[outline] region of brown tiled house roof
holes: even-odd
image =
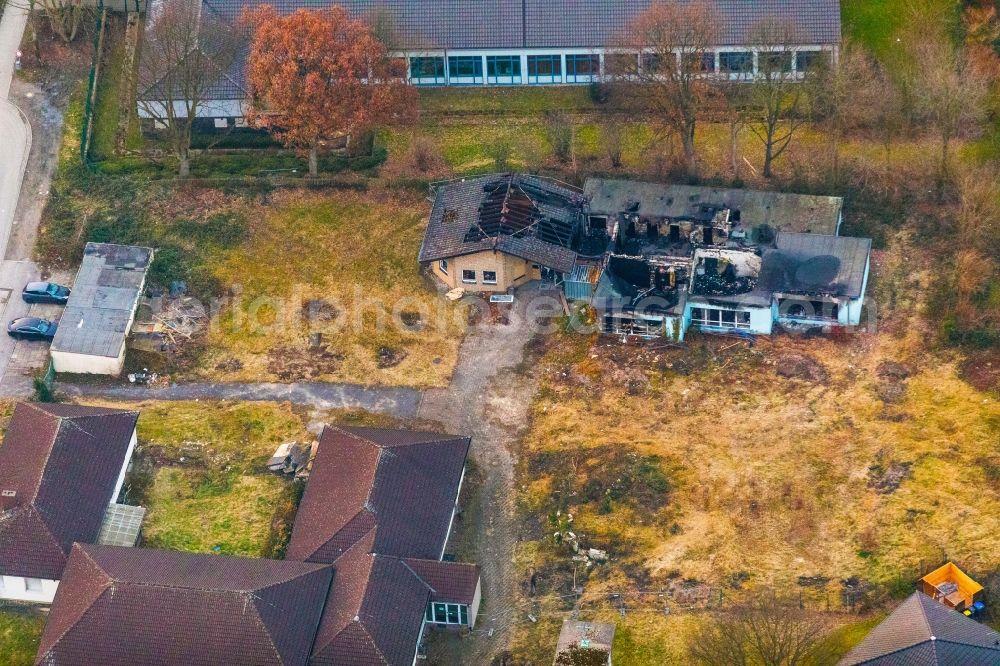
[[[93,542],[97,537],[108,505],[116,499],[112,495],[125,460],[139,412],[72,405],[18,403],[0,449],[0,548],[0,574],[59,580],[73,542]]]
[[[308,483],[298,511],[286,557],[292,559],[330,563],[366,533],[375,530],[373,552],[388,556],[438,559],[445,544],[470,442],[470,438],[432,433],[329,425],[323,432]]]
[[[480,577],[480,567],[475,564],[408,558],[403,561],[431,590],[432,601],[457,603],[469,605],[473,602]]]
[[[948,607],[918,591],[904,601],[838,663],[842,666],[993,666],[1000,663],[1000,633]]]
[[[47,666],[215,666],[223,664],[246,666],[303,666],[307,662],[333,572],[327,565],[128,548],[75,544],[41,639],[36,664]]]
[[[478,566],[437,562],[445,545],[469,447],[469,438],[442,434],[345,426],[325,428],[293,529],[286,557],[333,564],[336,571],[310,662],[317,666],[407,666],[412,663],[428,602],[438,598],[437,587],[463,597],[452,601],[470,604],[479,578]]]

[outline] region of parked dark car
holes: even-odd
[[[51,303],[63,305],[67,303],[71,290],[67,287],[49,282],[30,282],[22,289],[22,297],[25,302],[30,303]]]
[[[54,338],[57,328],[57,324],[47,320],[35,317],[23,317],[12,320],[9,324],[7,330],[8,334],[15,339],[38,340],[50,341]]]

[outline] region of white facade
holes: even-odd
[[[27,577],[3,575],[0,579],[0,599],[51,604],[54,598],[59,581]]]
[[[408,81],[415,86],[493,86],[582,85],[597,82],[628,80],[629,76],[614,72],[613,59],[635,58],[634,67],[642,67],[642,55],[638,52],[609,48],[564,48],[419,50],[394,53],[394,57],[405,60]],[[710,50],[712,67],[705,70],[705,78],[737,79],[755,76],[759,73],[759,47],[727,46]],[[224,100],[206,100],[199,105],[195,115],[199,118],[241,118],[245,116],[247,105],[245,98]],[[837,46],[802,45],[789,48],[790,58],[789,75],[798,78],[804,73],[806,57],[825,52],[837,57]],[[137,105],[138,117],[146,119],[164,118],[166,102],[146,101]],[[175,117],[186,117],[187,111],[185,102],[174,102]],[[730,64],[737,64],[742,68],[733,72]]]

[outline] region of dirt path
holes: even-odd
[[[253,384],[231,383],[188,383],[157,387],[142,387],[125,384],[82,384],[56,383],[56,391],[74,397],[95,397],[124,400],[232,400],[255,401],[289,401],[295,404],[308,405],[317,409],[359,409],[390,414],[402,419],[414,419],[420,402],[420,393],[414,389],[390,387],[366,387],[354,385],[303,382],[290,384],[267,383]]]
[[[482,566],[483,599],[475,631],[452,653],[446,644],[434,644],[431,650],[431,663],[457,663],[460,654],[461,663],[484,665],[508,648],[514,611],[513,553],[518,538],[513,499],[514,446],[526,429],[528,414],[535,387],[532,381],[515,372],[523,358],[525,346],[533,336],[532,327],[516,324],[531,302],[547,292],[531,288],[518,292],[510,324],[482,324],[470,331],[462,345],[452,381],[447,389],[435,389],[426,393],[418,411],[419,418],[440,422],[447,431],[472,435],[471,457],[482,472],[483,481],[477,497],[478,506],[464,509],[480,518],[473,523],[476,534],[472,540],[478,547],[478,553],[470,557]]]

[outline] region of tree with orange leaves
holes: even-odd
[[[253,31],[246,72],[251,101],[246,119],[254,126],[265,128],[286,145],[308,151],[310,176],[317,175],[317,151],[326,141],[356,135],[380,125],[411,121],[416,113],[416,94],[405,79],[405,74],[390,57],[386,48],[363,21],[351,18],[343,7],[335,6],[322,10],[301,9],[283,17],[271,6],[265,5],[243,16]]]

